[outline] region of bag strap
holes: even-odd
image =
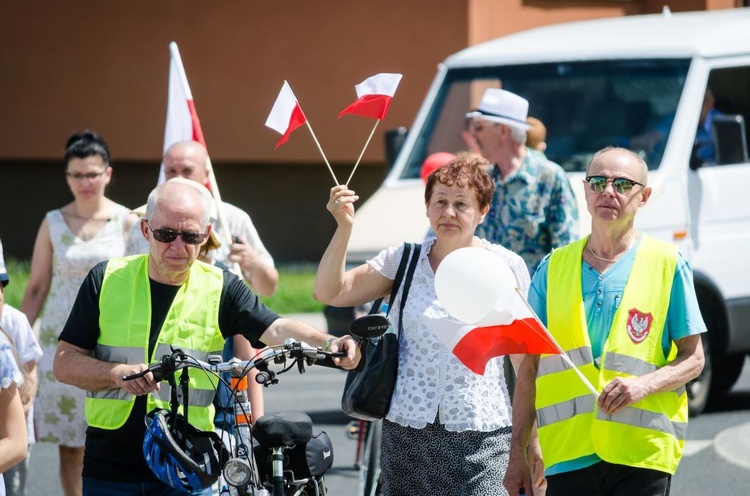
[[[400,303],[399,328],[399,332],[398,336],[399,340],[403,329],[403,312],[408,295],[412,279],[418,262],[421,249],[421,245],[415,243],[408,270],[405,280]]]
[[[398,269],[396,272],[396,276],[393,280],[393,285],[391,288],[391,295],[388,301],[388,310],[385,314],[386,319],[391,313],[391,308],[393,308],[393,302],[403,279],[404,279],[404,272],[406,272],[406,265],[409,260],[409,256],[411,253],[412,243],[404,243],[404,250],[401,254],[401,260],[398,264]],[[374,308],[377,304],[378,309],[384,298],[380,298],[373,306]]]

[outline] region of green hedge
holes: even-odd
[[[312,299],[316,267],[312,265],[288,265],[279,267],[279,282],[278,289],[272,297],[261,299],[264,303],[277,313],[284,315],[295,313],[322,312],[324,305]],[[4,293],[6,303],[19,309],[25,288],[28,282],[30,262],[8,259],[6,263],[11,282],[5,289]]]

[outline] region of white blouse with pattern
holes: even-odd
[[[398,377],[387,419],[400,425],[420,429],[437,419],[447,430],[457,432],[469,430],[492,431],[511,425],[511,405],[504,376],[502,357],[493,358],[487,365],[485,375],[477,375],[460,362],[456,357],[425,325],[425,319],[448,318],[448,314],[437,299],[434,287],[434,274],[427,257],[435,239],[431,237],[423,241],[421,254],[412,281],[404,311],[403,334],[400,340]],[[528,270],[522,258],[504,247],[481,240],[486,248],[506,262],[515,275],[522,294],[526,297],[530,283]],[[394,279],[403,250],[403,244],[383,251],[367,262],[386,278]],[[396,333],[398,328],[400,292],[392,306],[389,318]]]

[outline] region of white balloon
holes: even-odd
[[[512,271],[502,259],[485,249],[473,247],[457,249],[444,258],[436,270],[435,279],[435,291],[440,303],[454,319],[467,323],[474,324],[481,322],[486,325],[485,318],[500,311],[507,306],[511,296],[515,294],[516,280]]]

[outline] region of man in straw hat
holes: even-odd
[[[468,113],[466,117],[472,119],[472,135],[476,141],[483,156],[493,165],[492,174],[496,184],[495,194],[485,221],[477,228],[477,235],[491,242],[498,243],[522,256],[532,274],[543,257],[557,247],[563,246],[576,239],[578,234],[578,215],[576,201],[569,183],[561,167],[539,153],[530,153],[526,146],[527,131],[530,127],[526,120],[529,104],[527,100],[506,90],[491,88],[486,90],[476,111]]]

